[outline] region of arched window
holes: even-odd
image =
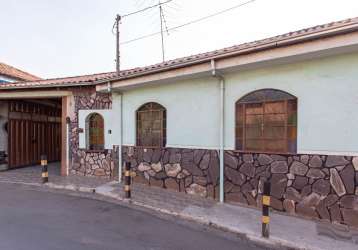
[[[166,109],[161,105],[157,103],[151,102],[143,105],[137,110],[136,117],[137,126],[136,133],[136,142],[137,146],[156,147],[165,147],[166,143]]]
[[[94,113],[87,116],[86,121],[86,134],[87,148],[91,150],[100,150],[104,149],[104,121],[103,117],[99,114],[98,113]]]
[[[272,152],[279,153],[296,153],[297,135],[297,98],[283,91],[271,89],[263,89],[251,93],[245,96],[236,102],[236,149],[246,151]]]

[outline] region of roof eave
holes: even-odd
[[[5,86],[1,87],[0,85],[0,91],[3,90],[8,90],[27,89],[31,89],[52,88],[61,88],[68,87],[87,86],[95,86],[95,83],[93,82],[82,82],[80,83],[67,83],[63,84],[63,83],[57,85],[55,84],[38,85],[28,86]]]
[[[102,79],[94,82],[95,85],[100,85],[105,83],[119,81],[142,76],[159,73],[165,71],[186,67],[211,61],[212,59],[217,60],[240,55],[252,53],[275,48],[282,47],[305,42],[319,39],[348,33],[358,31],[358,23],[352,23],[338,27],[335,27],[327,30],[315,32],[308,34],[304,34],[290,38],[284,39],[277,41],[264,43],[256,46],[253,46],[233,52],[225,53],[196,60],[191,60],[187,62],[180,63],[147,71],[126,76],[115,77]]]

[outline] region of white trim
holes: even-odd
[[[206,150],[204,149],[211,150],[219,150],[219,147],[217,146],[207,146],[203,147],[201,146],[185,145],[186,146],[182,145],[169,144],[164,147],[172,148],[176,148],[191,149],[201,149]]]
[[[69,91],[61,91],[57,90],[47,91],[25,90],[26,91],[12,92],[13,93],[7,92],[1,92],[0,94],[0,98],[3,99],[23,98],[45,98],[58,97],[71,96],[73,92]]]
[[[296,154],[300,154],[317,155],[334,155],[351,156],[358,156],[358,152],[354,152],[340,151],[325,151],[307,150],[301,150]]]
[[[305,154],[310,155],[333,155],[352,156],[358,156],[358,152],[337,151],[325,151],[307,150],[301,150],[296,153],[291,155],[301,155]],[[183,146],[185,145],[176,145],[170,144],[165,147],[166,148],[173,148],[188,149],[192,149],[211,150],[219,150],[219,148],[217,147],[201,147],[189,145]],[[123,146],[127,146],[136,147],[134,144],[123,144]],[[231,148],[225,148],[226,151],[235,151],[235,149]],[[256,153],[254,152],[247,152],[250,153]],[[278,155],[281,153],[275,153]],[[244,153],[246,152],[241,152]],[[274,153],[269,153],[272,154]]]
[[[88,151],[87,142],[88,142],[87,137],[88,133],[88,129],[86,121],[90,114],[98,113],[104,120],[104,149],[113,149],[113,145],[118,145],[116,141],[115,141],[117,138],[117,134],[113,132],[113,131],[117,129],[119,130],[120,129],[116,127],[117,121],[113,117],[111,109],[79,109],[78,112],[78,128],[79,128],[83,129],[83,133],[79,133],[79,148],[87,149]],[[110,135],[109,132],[110,129],[112,132]]]
[[[322,39],[310,40],[305,40],[300,43],[286,44],[302,38],[295,38],[283,41],[274,42],[236,52],[230,55],[222,55],[224,58],[215,58],[218,70],[230,72],[235,71],[260,68],[274,65],[291,63],[310,60],[316,58],[352,52],[358,50],[358,32],[354,32],[347,34],[342,34]],[[160,68],[155,71],[144,72],[131,75],[126,78],[112,79],[112,90],[124,90],[142,86],[148,84],[161,83],[165,83],[171,80],[192,78],[193,76],[208,75],[211,71],[211,66],[210,59],[206,58],[201,60],[192,62],[190,61],[181,65],[177,65]],[[107,79],[105,83],[96,86],[96,90],[99,92],[107,91]],[[262,51],[257,51],[260,46]]]
[[[175,148],[190,149],[194,149],[211,150],[219,150],[219,148],[217,147],[207,147],[187,145],[175,145],[167,144],[164,148]],[[124,143],[123,146],[132,147],[138,147],[134,144]],[[140,146],[140,147],[145,148],[144,146]],[[148,148],[150,148],[149,146]],[[229,148],[228,150],[230,150]]]

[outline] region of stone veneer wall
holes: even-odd
[[[75,113],[70,123],[70,136],[71,150],[70,154],[71,160],[70,173],[80,175],[87,176],[112,177],[113,171],[111,161],[112,163],[112,150],[91,151],[89,150],[79,148],[78,115],[78,110],[89,109],[110,109],[112,106],[111,94],[96,93],[94,88],[90,88],[78,89],[73,91],[74,97]]]
[[[245,154],[232,151],[225,151],[225,197],[227,202],[237,202],[252,206],[260,207],[262,187],[265,180],[271,180],[272,185],[271,200],[271,206],[276,210],[289,213],[358,227],[358,157],[314,155],[291,155]],[[132,162],[132,167],[136,174],[134,181],[202,196],[217,199],[219,188],[219,160],[217,151],[211,150],[166,148],[160,149],[152,149],[134,148],[134,153],[132,157],[128,157],[128,147],[123,147],[123,160]]]
[[[168,148],[158,149],[152,149],[134,148],[133,156],[130,158],[128,155],[128,147],[122,147],[123,160],[126,162],[131,161],[132,171],[136,171],[136,176],[133,181],[160,187],[173,189],[182,192],[199,195],[203,197],[217,197],[219,181],[219,164],[217,151]]]

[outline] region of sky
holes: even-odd
[[[158,3],[158,0],[0,0],[0,61],[14,66],[44,78],[50,78],[115,71],[115,37],[112,32],[113,25],[116,14],[124,15]],[[208,51],[265,38],[308,27],[348,18],[358,16],[358,0],[256,0],[225,13],[185,27],[172,30],[164,34],[165,58],[167,60]],[[163,5],[163,12],[168,29],[249,1],[247,0],[173,0]],[[121,69],[125,69],[158,63],[162,61],[161,47],[161,38],[159,34],[148,38],[125,44],[121,44]],[[160,31],[160,19],[159,8],[153,8],[138,14],[124,17],[120,25],[120,37],[121,43],[149,34]]]

